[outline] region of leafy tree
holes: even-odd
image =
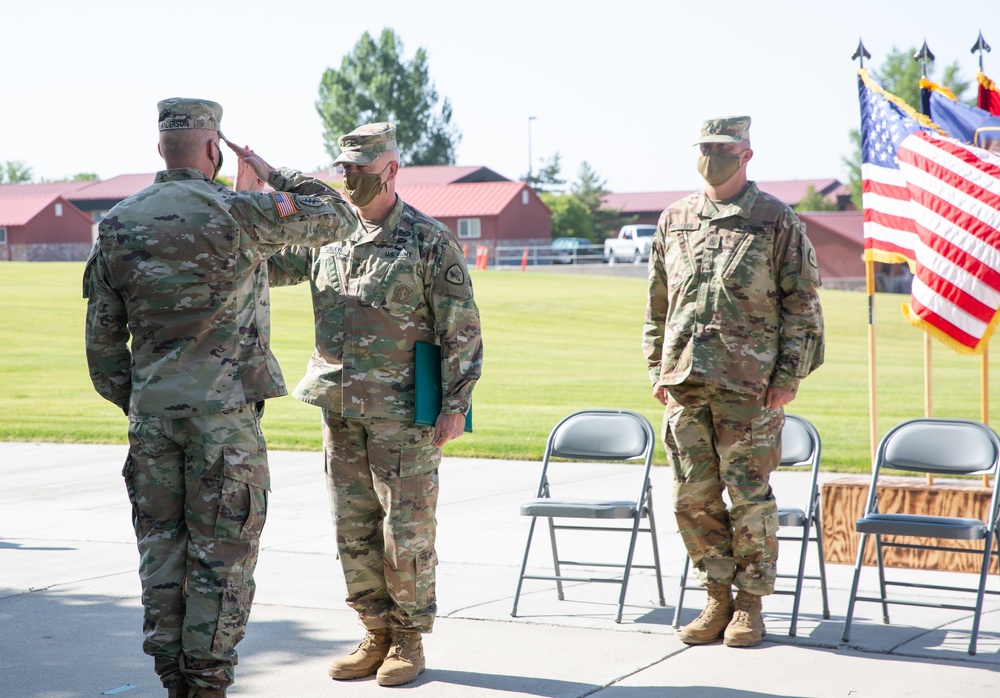
[[[322,77],[319,88],[319,98],[315,105],[324,125],[324,148],[333,160],[340,154],[337,138],[365,123],[387,121],[395,124],[402,165],[447,165],[455,163],[455,149],[461,137],[459,130],[452,123],[452,106],[446,97],[438,110],[439,95],[429,77],[426,51],[420,47],[411,61],[402,60],[403,43],[392,29],[384,28],[377,42],[367,31],[363,34],[351,52],[342,59],[340,69],[327,68]]]
[[[602,243],[604,238],[612,236],[622,224],[621,210],[601,207],[603,200],[608,193],[604,182],[585,160],[581,165],[578,176],[579,181],[570,185],[570,194],[581,202],[587,210],[593,225],[592,234],[588,236],[591,240],[597,243]]]
[[[568,236],[573,237],[581,237],[594,240],[595,236],[592,220],[587,209],[580,200],[571,195],[542,192],[540,196],[542,200],[552,211],[551,225],[553,238]]]
[[[567,180],[560,178],[561,168],[560,162],[561,158],[560,154],[557,152],[547,160],[537,173],[533,172],[529,175],[525,175],[521,179],[527,182],[531,187],[537,191],[560,191]]]
[[[795,210],[801,212],[807,211],[811,212],[822,211],[834,211],[838,210],[837,203],[826,201],[819,192],[818,193],[813,185],[808,185],[804,198],[795,206]]]
[[[17,160],[15,161],[5,161],[0,164],[0,184],[7,184],[28,183],[32,181],[32,168],[28,167],[24,161]]]
[[[89,173],[84,172],[73,175],[70,179],[70,181],[95,181],[99,179],[98,175],[95,173]]]
[[[912,58],[918,49],[912,48],[907,51],[901,51],[894,47],[887,57],[881,69],[871,71],[872,77],[888,92],[897,96],[918,112],[922,111],[919,81],[923,74],[923,63]],[[860,168],[862,156],[860,131],[854,128],[849,135],[852,145],[852,156],[843,158],[843,163],[848,169],[848,182],[852,192],[851,200],[857,210],[862,210],[861,191],[862,186]],[[960,79],[957,61],[944,68],[941,84],[951,89],[957,99],[961,100],[971,83]],[[933,62],[927,64],[927,78],[933,82],[939,82],[934,79],[935,66]]]

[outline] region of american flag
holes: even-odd
[[[997,321],[1000,307],[1000,156],[936,134],[925,120],[879,86],[863,71],[859,71],[859,91],[862,115],[862,177],[866,260],[909,263],[915,273],[909,307],[903,306],[909,321],[961,353],[983,353]]]
[[[273,192],[272,196],[280,218],[287,217],[295,214],[297,210],[293,201],[289,194],[281,192]]]

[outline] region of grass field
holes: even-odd
[[[565,413],[585,407],[627,408],[642,412],[659,429],[662,409],[652,398],[640,345],[646,283],[641,279],[492,270],[474,273],[474,285],[483,320],[485,352],[484,372],[474,394],[475,431],[446,446],[445,455],[508,459],[540,459],[548,431]],[[83,348],[84,301],[81,297],[82,263],[0,263],[0,440],[124,444],[126,421],[117,408],[98,397],[89,382]],[[865,471],[869,468],[867,349],[867,301],[863,293],[822,291],[827,331],[826,364],[804,382],[789,410],[811,419],[823,437],[824,470]],[[876,301],[879,435],[897,422],[923,414],[923,334],[906,323],[899,308],[906,296],[880,294]],[[302,377],[312,344],[311,306],[306,286],[272,290],[272,343],[290,388]],[[933,364],[935,416],[979,418],[979,358],[958,355],[935,342]],[[286,396],[269,402],[263,426],[271,448],[320,450],[319,410]],[[991,370],[991,402],[1000,394],[996,373]],[[661,444],[656,460],[665,462]]]

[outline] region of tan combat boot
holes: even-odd
[[[406,684],[414,681],[425,668],[425,664],[420,631],[397,628],[394,632],[394,641],[387,657],[378,669],[376,679],[379,686],[393,686]]]
[[[679,634],[680,640],[687,644],[707,644],[717,641],[723,634],[733,615],[733,600],[730,585],[710,582],[706,585],[708,596],[705,608],[695,620],[680,629]]]
[[[735,600],[733,617],[724,634],[724,645],[732,647],[752,647],[760,644],[764,635],[766,635],[765,626],[761,615],[762,597],[740,589]]]
[[[372,675],[377,671],[388,653],[392,642],[392,637],[388,628],[368,629],[364,638],[357,648],[348,655],[334,659],[330,664],[328,670],[329,676],[336,680],[344,680],[360,678]]]

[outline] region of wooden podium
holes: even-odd
[[[881,478],[882,484],[879,489],[879,510],[883,513],[909,513],[987,519],[991,490],[982,486],[981,481],[947,480],[928,485],[923,478],[900,477],[896,478]],[[855,531],[855,521],[863,515],[871,477],[846,477],[827,482],[822,487],[822,534],[826,562],[854,565],[860,535]],[[886,566],[976,573],[980,572],[981,556],[943,551],[884,548]],[[930,542],[960,548],[974,548],[978,541],[923,539]],[[864,565],[876,565],[875,540],[870,540],[866,548]],[[996,556],[990,562],[990,574],[998,574],[998,562]]]

